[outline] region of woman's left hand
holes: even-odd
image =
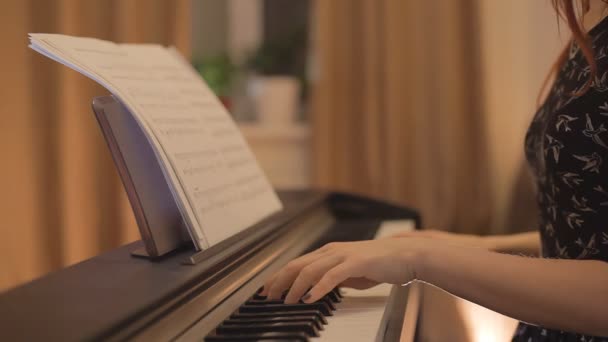
[[[404,284],[416,279],[416,268],[421,252],[429,243],[430,239],[420,238],[397,238],[365,241],[330,243],[317,250],[293,260],[267,281],[261,294],[266,296],[270,299],[280,299],[285,290],[290,289],[284,301],[286,304],[295,303],[301,299],[307,303],[315,302],[337,286],[344,286],[362,289],[371,287],[381,283]]]

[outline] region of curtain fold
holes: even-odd
[[[487,232],[491,202],[491,187],[481,98],[479,94],[481,86],[476,0],[451,1],[355,0],[316,1],[316,47],[319,70],[313,93],[312,117],[314,138],[315,178],[316,185],[378,196],[420,208],[426,226],[457,231]]]
[[[0,92],[0,128],[0,150],[3,162],[0,171],[0,187],[4,193],[0,198],[0,233],[3,237],[0,258],[4,260],[0,275],[0,290],[25,282],[48,272],[98,254],[103,251],[139,238],[129,203],[89,104],[93,97],[107,94],[106,90],[85,77],[38,54],[27,48],[27,32],[58,33],[93,37],[120,42],[155,43],[174,45],[187,57],[190,52],[190,0],[167,1],[159,0],[70,0],[48,1],[36,0],[22,1],[4,1],[0,21],[0,40],[4,45],[0,72],[3,76]]]

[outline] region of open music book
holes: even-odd
[[[282,205],[235,123],[220,102],[186,60],[173,48],[147,44],[120,44],[96,39],[50,34],[30,34],[30,47],[41,54],[73,69],[101,84],[119,100],[139,124],[153,150],[191,237],[197,249],[205,249],[233,235],[281,209]]]

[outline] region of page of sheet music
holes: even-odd
[[[236,125],[219,101],[198,75],[177,52],[157,45],[116,44],[95,39],[46,34],[30,34],[31,48],[92,78],[104,86],[127,107],[144,130],[164,167],[165,176],[171,185],[174,196],[198,247],[206,248],[242,230],[281,208],[279,200]]]

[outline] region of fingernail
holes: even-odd
[[[311,295],[310,292],[308,292],[302,296],[301,299],[303,301],[308,301],[306,300],[310,299]]]

